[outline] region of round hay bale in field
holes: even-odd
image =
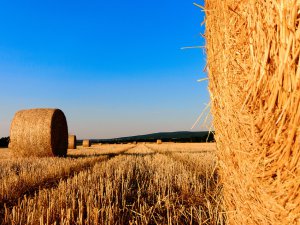
[[[90,140],[83,140],[82,145],[82,147],[90,147],[91,145]]]
[[[217,148],[219,180],[221,184],[227,223],[231,225],[250,224],[262,224],[266,225],[281,224],[300,224],[300,97],[300,69],[299,65],[300,39],[299,13],[300,9],[299,1],[281,1],[277,0],[263,1],[251,0],[247,1],[233,0],[206,0],[205,10],[207,54],[209,88]]]
[[[15,115],[13,120],[11,124],[10,135],[10,146],[11,150],[15,156],[22,157],[37,156],[35,157],[58,156],[66,156],[67,152],[68,142],[68,131],[67,122],[64,114],[61,110],[57,109],[31,109],[25,110],[18,111]]]
[[[162,140],[157,140],[157,144],[162,144]]]
[[[77,145],[76,140],[76,135],[69,135],[68,138],[68,149],[76,149]]]

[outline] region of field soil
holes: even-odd
[[[0,149],[0,224],[223,224],[224,220],[222,212],[221,197],[221,187],[218,182],[218,177],[216,169],[215,144],[210,143],[196,144],[167,143],[159,144],[144,143],[144,144],[94,145],[88,148],[79,147],[74,150],[69,150],[67,158],[13,158],[8,149]]]

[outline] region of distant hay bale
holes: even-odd
[[[69,135],[68,138],[68,149],[76,149],[77,145],[76,135]]]
[[[68,133],[67,122],[64,114],[61,110],[57,109],[30,109],[28,110],[24,110],[18,111],[15,115],[11,124],[10,135],[10,148],[14,155],[20,157],[25,157],[34,156],[38,157],[55,156],[66,156],[67,152],[68,142]]]
[[[82,145],[82,147],[90,147],[91,145],[90,140],[83,140]]]
[[[162,144],[162,140],[158,139],[157,142],[157,144]]]
[[[299,1],[289,1],[277,0],[261,1],[251,0],[247,1],[233,0],[206,0],[205,10],[206,16],[206,32],[209,87],[211,98],[211,108],[214,119],[215,134],[218,150],[220,180],[223,186],[223,194],[228,224],[300,224],[300,97],[300,61],[299,57],[300,47],[300,6]]]

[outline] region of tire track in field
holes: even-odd
[[[220,185],[219,184],[219,178],[218,169],[215,162],[214,161],[212,165],[206,164],[205,166],[201,165],[199,165],[200,163],[199,162],[195,162],[190,159],[174,155],[176,154],[176,153],[165,151],[161,151],[152,147],[144,145],[148,148],[153,151],[157,154],[160,154],[165,156],[176,162],[182,163],[186,170],[196,172],[197,176],[198,179],[205,183],[204,189],[203,192],[207,191],[211,193],[215,193],[216,196],[219,196],[222,190],[222,186]],[[203,151],[203,153],[207,153],[212,151]]]
[[[175,161],[179,162],[183,164],[187,170],[195,170],[195,171],[199,170],[201,165],[199,165],[199,162],[195,162],[188,158],[180,157],[179,155],[175,155],[179,152],[163,151],[159,150],[155,148],[145,145],[145,147],[149,149],[158,154],[161,154],[166,156],[170,158]],[[215,166],[216,165],[211,165],[205,169],[204,170],[210,171],[211,175],[211,178],[216,179],[217,179],[217,172]],[[213,151],[209,151],[205,150],[202,153],[202,151],[197,154],[200,154],[210,153]],[[180,153],[185,154],[189,154],[189,152],[180,152]],[[202,165],[202,169],[203,171],[203,167]],[[214,164],[213,160],[212,163]],[[206,174],[205,174],[206,176],[208,175]]]
[[[19,200],[25,196],[30,198],[30,197],[34,196],[35,193],[41,190],[56,188],[59,184],[61,182],[73,177],[79,173],[83,171],[87,171],[90,170],[98,163],[104,162],[109,160],[117,156],[121,155],[126,154],[126,152],[134,148],[136,148],[136,146],[132,146],[132,147],[127,148],[116,153],[112,153],[95,155],[95,160],[91,162],[87,162],[82,165],[78,166],[80,167],[70,168],[69,172],[60,176],[53,178],[42,180],[41,182],[37,183],[32,186],[24,188],[24,190],[22,190],[20,195],[3,200],[5,201],[0,202],[0,224],[3,224],[3,221],[5,212],[5,208],[9,209],[13,208],[14,204],[15,206]],[[104,159],[103,156],[107,156]]]

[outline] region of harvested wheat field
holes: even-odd
[[[0,212],[1,224],[224,224],[223,215],[219,208],[221,200],[219,195],[221,188],[218,184],[218,178],[215,169],[215,144],[163,144],[159,145],[155,144],[148,144],[105,145],[93,146],[87,149],[69,150],[67,158],[11,158],[7,150],[1,150],[0,159]]]

